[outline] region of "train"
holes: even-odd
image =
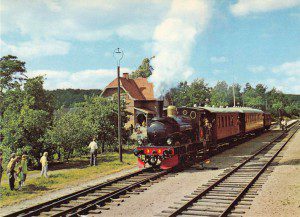
[[[157,116],[151,120],[147,128],[147,137],[138,141],[139,145],[134,152],[138,159],[138,165],[141,169],[147,165],[163,169],[168,169],[189,163],[196,162],[202,155],[208,155],[216,150],[220,144],[228,143],[251,134],[261,133],[266,130],[270,129],[271,123],[271,114],[261,110],[245,107],[228,107],[224,108],[208,107],[180,107],[170,106],[163,111],[163,102],[158,101],[156,106],[157,110]]]

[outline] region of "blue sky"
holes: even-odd
[[[124,50],[125,56],[121,63],[123,72],[129,72],[137,68],[144,57],[156,56],[153,60],[154,74],[151,80],[156,87],[156,91],[166,90],[181,80],[191,81],[196,78],[204,78],[210,85],[214,85],[218,80],[224,80],[231,84],[234,76],[235,82],[242,84],[248,82],[252,84],[263,83],[270,88],[275,87],[287,93],[293,93],[300,94],[300,0],[270,0],[266,1],[254,0],[202,0],[144,1],[132,0],[128,1],[104,0],[85,1],[81,0],[66,0],[54,1],[46,0],[32,1],[2,0],[0,5],[1,19],[1,56],[8,54],[14,54],[26,62],[29,76],[34,76],[42,74],[46,76],[45,84],[47,89],[64,88],[103,88],[115,77],[115,62],[111,54],[115,48],[120,47]]]

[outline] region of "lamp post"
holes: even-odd
[[[113,55],[115,59],[117,62],[117,71],[118,89],[118,134],[119,152],[119,156],[120,162],[123,162],[122,157],[122,149],[121,132],[121,105],[120,88],[120,62],[124,55],[123,51],[119,48],[118,48],[114,50]]]

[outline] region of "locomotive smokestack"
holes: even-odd
[[[158,118],[162,117],[163,111],[163,102],[165,101],[161,100],[157,100],[156,105],[156,113],[157,117],[160,117]]]

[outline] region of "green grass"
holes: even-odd
[[[94,167],[88,166],[89,162],[87,157],[81,158],[76,158],[67,163],[54,166],[54,168],[49,167],[49,178],[39,177],[39,171],[30,171],[24,187],[19,191],[10,191],[7,181],[2,185],[1,189],[0,207],[11,205],[18,202],[36,197],[37,196],[49,193],[49,192],[71,186],[75,186],[84,182],[95,179],[113,173],[117,172],[123,169],[127,169],[136,166],[136,157],[132,154],[123,153],[123,163],[120,163],[118,153],[107,153],[107,154],[99,156],[98,161],[99,165]],[[3,174],[3,180],[7,180],[6,174]],[[14,184],[18,185],[17,180]]]

